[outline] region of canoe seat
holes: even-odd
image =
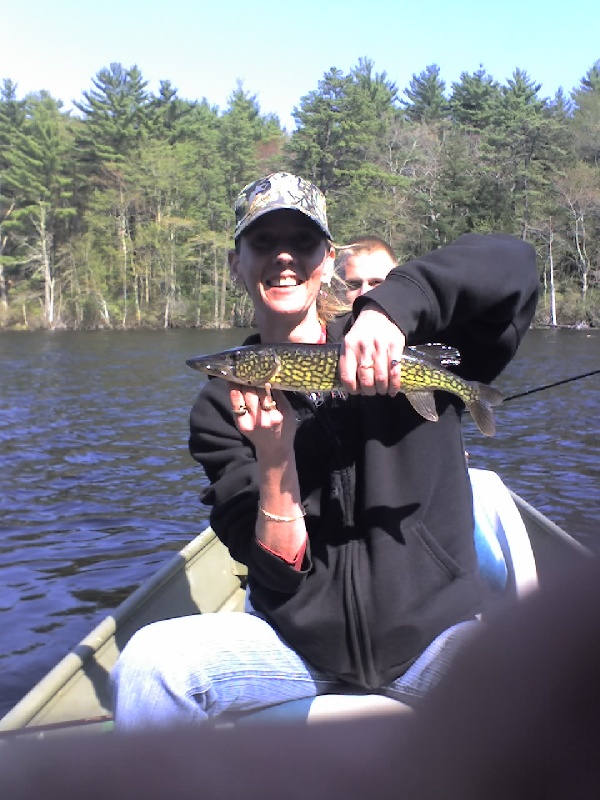
[[[474,529],[475,547],[481,574],[492,590],[500,595],[520,596],[537,586],[537,572],[532,550],[524,523],[509,491],[497,474],[491,471],[471,468],[469,472],[473,493]],[[374,694],[352,692],[347,694],[333,694],[296,700],[269,707],[240,717],[235,724],[249,724],[262,721],[299,722],[311,723],[352,718],[373,714],[410,712],[411,708],[393,699]]]
[[[524,523],[508,489],[497,474],[492,471],[470,468],[469,472],[473,493],[474,529],[475,547],[481,574],[494,592],[520,597],[538,585],[537,569],[532,549]]]

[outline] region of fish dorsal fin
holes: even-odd
[[[452,366],[459,366],[461,362],[461,355],[457,348],[440,343],[425,343],[415,346],[411,346],[407,348],[418,355],[422,356],[438,365],[445,367]]]
[[[439,418],[436,410],[433,392],[429,391],[411,391],[404,394],[416,412],[429,421],[437,422]]]

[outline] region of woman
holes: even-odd
[[[124,650],[114,674],[116,720],[123,726],[191,721],[340,690],[340,686],[362,687],[413,704],[435,683],[475,624],[483,596],[475,561],[471,496],[461,430],[462,403],[452,395],[437,393],[438,423],[423,421],[400,393],[400,359],[405,345],[439,340],[462,351],[461,376],[486,382],[493,380],[511,359],[534,314],[538,284],[533,247],[511,237],[467,235],[448,246],[392,270],[383,284],[355,301],[352,312],[327,322],[324,292],[333,272],[334,256],[323,197],[317,187],[296,176],[278,172],[247,186],[236,200],[235,250],[230,253],[230,272],[252,297],[259,334],[247,342],[342,342],[340,374],[349,395],[312,396],[248,389],[215,378],[205,385],[191,412],[190,452],[203,466],[211,484],[201,499],[212,508],[210,523],[236,560],[248,565],[251,613],[197,616],[157,623],[138,632]]]

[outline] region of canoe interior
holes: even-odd
[[[196,613],[243,611],[245,568],[232,560],[227,550],[209,528],[170,560],[151,580],[146,582],[84,639],[0,721],[0,733],[37,729],[36,735],[41,737],[54,730],[54,725],[72,731],[64,724],[72,722],[83,729],[101,729],[109,717],[110,701],[108,687],[108,675],[122,649],[137,629],[153,621]],[[586,557],[591,555],[588,550],[517,495],[510,493],[521,515],[532,546],[539,580],[542,584],[555,565],[564,564],[566,557]]]
[[[108,684],[108,675],[120,652],[137,629],[154,621],[196,613],[243,610],[244,597],[244,568],[233,561],[227,550],[209,528],[177,554],[150,580],[133,593],[112,615],[108,616],[84,639],[0,721],[0,732],[35,726],[49,726],[70,721],[87,720],[101,721],[109,715],[110,702]]]

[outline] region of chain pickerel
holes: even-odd
[[[324,344],[284,343],[247,345],[208,355],[199,356],[185,361],[189,366],[209,376],[219,377],[231,382],[252,387],[299,391],[307,393],[343,390],[339,375],[340,344]],[[434,397],[434,390],[450,392],[462,399],[482,434],[489,436],[495,435],[495,424],[492,407],[502,403],[503,395],[492,386],[464,380],[443,367],[460,363],[460,355],[456,349],[440,345],[424,345],[406,348],[401,358],[401,390],[414,408],[421,416],[430,421],[438,421]]]

